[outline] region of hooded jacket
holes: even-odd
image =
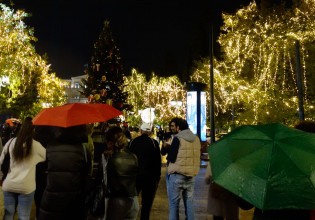
[[[176,162],[169,162],[168,169],[168,173],[170,174],[174,173],[178,173],[183,175],[192,177],[197,176],[198,173],[200,168],[200,152],[201,146],[199,138],[195,135],[188,129],[182,131],[175,135],[176,136],[174,137],[179,139],[179,143],[177,157],[175,161]]]

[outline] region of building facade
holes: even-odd
[[[67,85],[65,89],[66,96],[67,98],[66,103],[87,103],[88,99],[87,97],[83,97],[80,92],[81,90],[81,80],[87,77],[86,73],[85,75],[75,76],[76,77],[71,77],[71,79],[64,79]]]

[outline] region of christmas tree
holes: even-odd
[[[120,63],[120,59],[121,61],[119,50],[115,44],[110,28],[109,21],[105,21],[103,29],[100,34],[98,39],[94,45],[94,53],[88,66],[84,71],[87,75],[86,79],[82,80],[82,86],[83,90],[81,93],[86,97],[88,97],[88,102],[93,103],[106,103],[111,105],[121,111],[126,110],[126,111],[131,110],[131,105],[127,104],[127,100],[128,94],[125,92],[123,92],[123,86],[125,78],[123,71],[123,67]]]

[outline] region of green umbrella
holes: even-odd
[[[305,132],[276,123],[275,124],[242,126],[236,129],[209,147],[208,149],[214,182],[218,184],[242,198],[257,207],[263,210],[280,209],[315,209],[315,134]]]

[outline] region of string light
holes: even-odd
[[[14,103],[16,98],[25,94],[25,93],[29,87],[35,87],[38,91],[38,100],[34,100],[34,109],[41,110],[43,102],[50,106],[63,104],[65,100],[64,97],[64,84],[54,73],[50,73],[50,65],[40,56],[36,53],[35,48],[32,43],[38,40],[33,35],[33,30],[27,27],[23,20],[24,18],[28,17],[28,14],[22,10],[15,11],[3,4],[0,4],[0,67],[0,78],[8,76],[9,82],[5,87],[10,91],[11,91],[9,96],[4,92],[0,94],[0,96],[6,100],[6,104],[9,106]],[[33,80],[39,77],[37,85],[33,85]]]
[[[304,90],[305,108],[309,115],[315,115],[311,107],[308,79],[312,77],[314,58],[308,55],[310,50],[314,51],[310,45],[315,41],[315,0],[301,0],[291,9],[286,8],[282,5],[272,8],[258,8],[254,1],[234,14],[223,14],[224,23],[221,28],[224,32],[220,35],[218,40],[224,52],[224,58],[220,61],[214,60],[214,70],[215,112],[217,116],[231,111],[232,105],[240,106],[238,117],[239,122],[254,124],[259,122],[266,123],[275,121],[287,123],[293,123],[298,105],[298,100],[294,98],[297,94],[295,44],[298,39],[301,45],[300,49]],[[203,66],[200,64],[190,79],[209,84],[209,60],[202,60]]]
[[[155,108],[156,119],[155,120],[160,122],[166,124],[174,117],[185,117],[186,106],[184,105],[174,107],[171,105],[171,101],[180,100],[184,103],[186,103],[186,92],[183,85],[180,81],[177,76],[173,76],[165,78],[163,77],[159,77],[152,73],[151,79],[147,82],[145,75],[143,73],[139,73],[134,69],[131,70],[131,76],[127,77],[126,76],[124,90],[129,93],[129,104],[133,104],[135,113],[138,116],[140,111],[146,108]]]

